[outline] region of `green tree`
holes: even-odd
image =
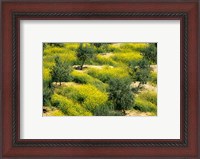
[[[71,66],[66,62],[62,62],[60,58],[57,56],[55,59],[55,66],[53,66],[51,71],[52,81],[57,83],[58,82],[59,82],[61,86],[61,82],[65,82],[70,81],[71,77],[70,74],[72,70]]]
[[[138,63],[132,63],[130,66],[130,71],[129,73],[135,83],[137,80],[139,83],[137,87],[138,88],[133,88],[133,91],[137,93],[139,89],[140,90],[141,89],[143,84],[146,84],[150,79],[150,77],[151,73],[150,75],[151,70],[148,60],[147,60],[145,58],[141,59]]]
[[[115,79],[111,79],[109,83],[109,97],[111,101],[112,99],[115,109],[118,110],[122,110],[122,111],[125,115],[125,110],[127,110],[131,108],[133,106],[134,98],[133,94],[130,87],[131,81],[130,79],[126,78],[113,78]]]
[[[148,60],[150,63],[151,64],[156,64],[157,62],[157,43],[150,43],[149,46],[141,50],[141,52],[144,58]]]
[[[92,58],[94,54],[94,50],[93,45],[87,43],[85,44],[81,43],[78,48],[77,51],[77,58],[81,61],[80,70],[84,69],[83,68],[83,66],[85,62],[88,58]]]

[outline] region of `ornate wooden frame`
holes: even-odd
[[[43,156],[90,157],[99,156],[103,157],[110,156],[126,157],[130,156],[151,157],[159,157],[163,156],[174,157],[198,157],[199,153],[198,148],[199,143],[198,138],[198,102],[198,35],[198,8],[199,2],[195,0],[188,0],[184,2],[177,0],[176,2],[154,1],[148,2],[144,1],[140,2],[134,0],[125,2],[120,1],[114,2],[104,2],[106,1],[92,2],[87,1],[81,2],[59,1],[55,2],[51,1],[33,2],[26,1],[22,2],[18,1],[9,2],[5,1],[2,2],[2,49],[2,87],[2,100],[1,104],[2,114],[2,133],[3,139],[2,144],[3,150],[2,157]],[[90,19],[146,19],[150,20],[163,19],[179,19],[181,22],[181,94],[181,140],[121,140],[61,140],[23,140],[19,138],[20,118],[20,71],[20,52],[19,21],[22,19],[83,19],[81,20]]]

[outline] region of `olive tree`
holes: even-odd
[[[56,82],[56,85],[58,81],[60,84],[61,87],[61,82],[66,82],[70,80],[71,79],[70,74],[70,73],[72,70],[71,66],[66,61],[62,62],[60,58],[57,56],[55,59],[55,64],[52,68],[51,73],[52,78],[52,82]]]
[[[126,78],[114,78],[109,81],[109,97],[112,101],[116,110],[122,110],[122,111],[125,115],[125,110],[127,110],[131,108],[133,106],[134,98],[133,94],[130,87],[131,81],[130,79]]]
[[[83,66],[85,62],[88,58],[92,58],[94,54],[94,48],[93,48],[94,46],[90,44],[86,43],[86,44],[81,43],[78,48],[77,51],[77,57],[80,62],[81,62],[80,66],[80,70],[84,69],[83,68]]]
[[[134,83],[135,81],[139,82],[138,86],[136,87],[138,88],[133,88],[132,90],[137,93],[142,87],[142,85],[147,83],[150,79],[150,74],[151,70],[149,62],[147,59],[144,58],[142,59],[138,62],[137,63],[133,63],[129,66],[130,68],[130,69],[129,73]]]
[[[156,64],[157,62],[157,43],[150,43],[147,47],[140,50],[141,52],[141,53],[145,59],[149,61],[150,64]]]

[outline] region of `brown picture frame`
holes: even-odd
[[[2,147],[2,158],[17,157],[33,157],[37,158],[44,157],[133,157],[161,157],[200,158],[199,150],[200,130],[198,125],[199,117],[199,110],[198,83],[199,75],[198,71],[199,63],[198,61],[199,57],[199,40],[198,36],[199,32],[199,21],[198,17],[199,11],[199,0],[178,0],[174,1],[158,0],[135,0],[123,1],[119,0],[115,1],[73,1],[67,0],[47,1],[43,0],[39,1],[18,0],[9,1],[3,0],[1,3],[2,11],[1,28],[2,26],[1,41],[2,48],[1,53],[1,87],[2,91],[1,98],[1,118],[2,122],[1,129],[2,139],[1,143]],[[129,139],[124,140],[122,139],[113,140],[109,139],[90,139],[80,140],[82,139],[50,140],[31,140],[19,138],[20,128],[20,50],[19,21],[22,19],[43,19],[79,19],[83,20],[94,19],[113,19],[117,20],[130,19],[136,19],[140,20],[145,19],[149,20],[172,19],[177,19],[181,21],[181,82],[181,106],[181,139],[165,139],[153,140],[141,139],[137,140]]]

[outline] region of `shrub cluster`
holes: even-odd
[[[43,52],[44,56],[49,55],[62,53],[66,52],[66,49],[62,47],[55,47],[47,46],[44,50]]]
[[[135,99],[135,103],[133,108],[144,112],[150,112],[157,113],[157,93],[152,91],[145,91],[147,92],[140,93]]]
[[[79,45],[78,43],[66,43],[65,42],[64,47],[68,50],[76,51],[78,49]]]
[[[123,50],[128,51],[142,51],[140,50],[144,49],[150,45],[147,43],[122,43],[120,48]]]
[[[88,84],[84,84],[80,85],[77,85],[65,87],[59,90],[58,91],[57,93],[67,97],[68,98],[80,104],[86,109],[92,112],[94,112],[96,108],[100,107],[104,105],[105,105],[108,100],[108,96],[107,93],[103,92],[102,92],[95,87],[95,86]]]
[[[113,55],[115,56],[112,56],[112,59],[118,62],[124,63],[128,65],[133,62],[137,62],[142,59],[142,55],[138,52],[133,52],[129,53],[117,53]]]
[[[61,95],[55,94],[52,97],[52,104],[60,109],[65,115],[72,116],[91,116],[92,114],[80,105],[81,104],[76,103],[69,99]]]
[[[95,68],[91,68],[88,70],[88,74],[91,76],[96,78],[102,81],[103,82],[104,82],[108,83],[111,79],[116,78],[129,78],[129,75],[127,70],[124,69],[126,68],[117,67],[111,68],[113,67],[106,66],[100,69]]]
[[[86,73],[75,70],[71,73],[71,74],[73,81],[77,83],[84,84],[89,84],[93,85],[97,88],[102,91],[106,91],[107,86],[108,85],[104,83],[98,79],[92,77]]]
[[[98,54],[95,58],[94,60],[97,64],[102,65],[106,65],[117,66],[117,62],[115,61],[111,58],[105,57],[101,54]]]

